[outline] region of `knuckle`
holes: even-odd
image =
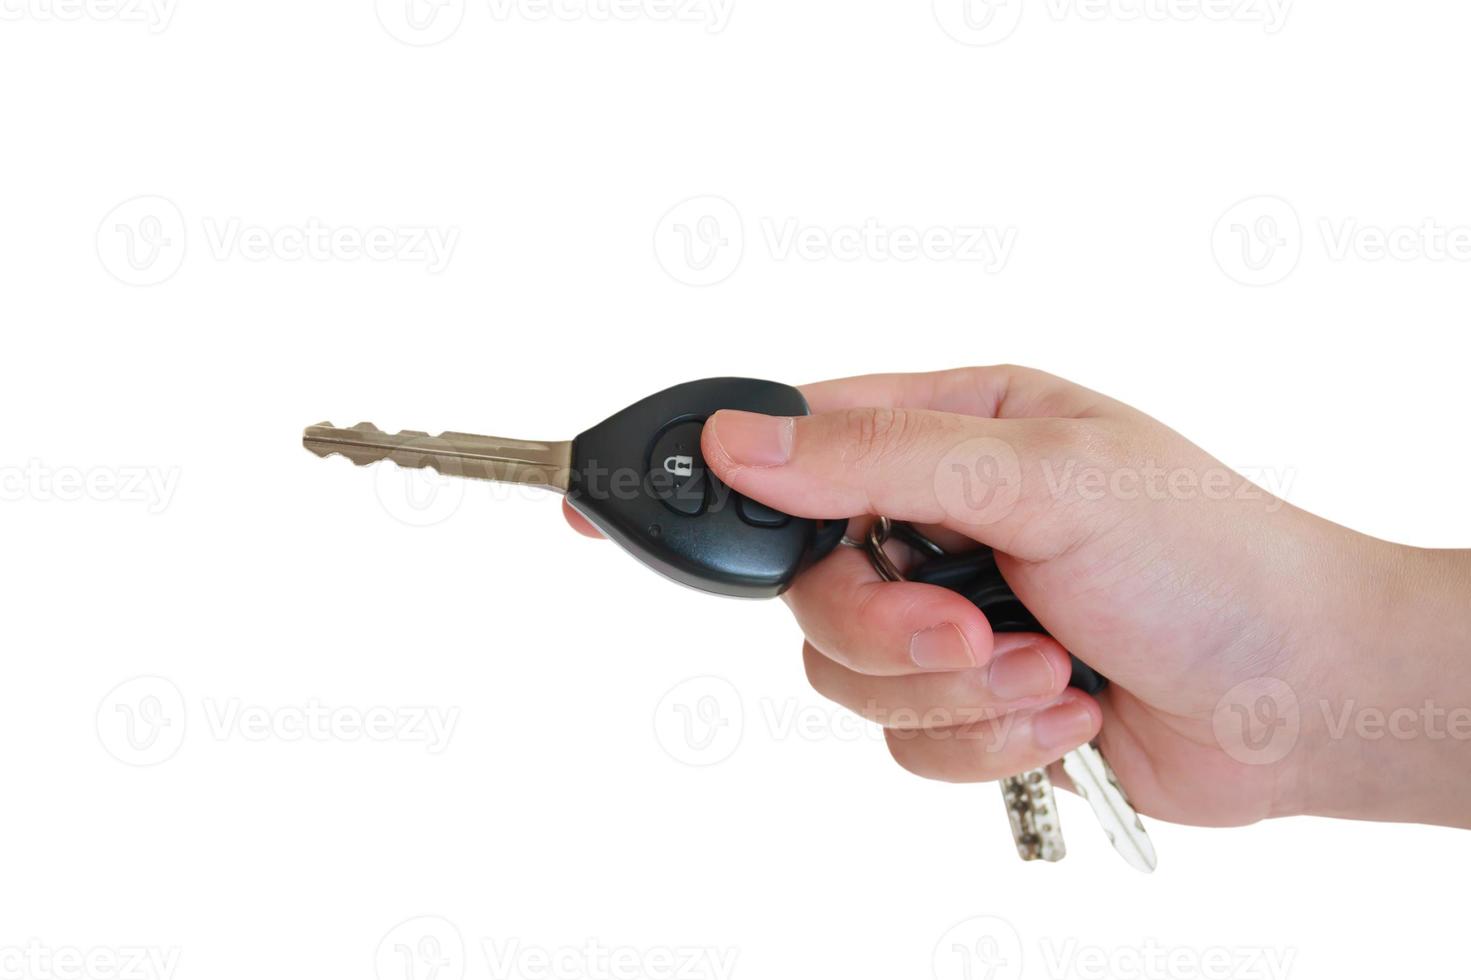
[[[913,422],[911,413],[901,409],[875,408],[850,411],[847,418],[848,438],[855,462],[868,465],[880,464],[894,457],[905,444]]]

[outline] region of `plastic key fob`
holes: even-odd
[[[675,581],[708,592],[737,597],[766,598],[781,594],[804,567],[829,553],[841,538],[847,523],[791,517],[736,494],[707,470],[699,442],[705,422],[719,409],[733,409],[779,416],[809,415],[808,405],[798,389],[775,382],[736,378],[714,378],[678,385],[639,401],[583,433],[573,441],[567,500],[594,526],[654,570]]]

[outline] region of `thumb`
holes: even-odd
[[[719,411],[707,422],[701,439],[704,458],[714,473],[733,490],[795,516],[834,519],[871,515],[947,527],[1011,555],[1028,560],[1043,560],[1068,551],[1086,529],[1078,508],[1060,506],[1059,494],[1048,492],[1071,457],[1095,441],[1083,439],[1087,419],[995,419],[923,410],[863,408],[802,417],[774,417],[738,411]]]

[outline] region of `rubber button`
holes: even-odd
[[[749,524],[759,527],[776,528],[785,525],[790,519],[789,515],[784,514],[758,502],[742,496],[736,498],[737,510],[740,517]]]
[[[692,421],[671,425],[656,439],[649,461],[649,486],[654,495],[674,512],[688,516],[698,516],[704,512],[706,505],[707,472],[700,447],[700,437],[704,422]]]

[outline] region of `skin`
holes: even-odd
[[[710,469],[734,490],[798,517],[851,518],[855,537],[876,514],[915,523],[949,550],[990,545],[1009,584],[1052,635],[994,635],[978,608],[939,586],[880,582],[861,550],[842,548],[801,575],[785,597],[805,637],[802,657],[817,692],[885,726],[889,748],[900,765],[922,776],[960,782],[985,781],[1045,765],[1067,786],[1056,762],[1067,750],[1096,738],[1140,813],[1189,825],[1228,826],[1297,813],[1471,827],[1471,552],[1416,549],[1373,539],[1298,510],[1245,480],[1162,424],[1119,402],[1039,371],[1002,366],[824,382],[803,388],[814,414],[795,420],[721,411],[705,425],[702,449]],[[1113,682],[1098,699],[1067,689],[1069,650]],[[569,509],[569,521],[583,533],[597,534]],[[889,552],[902,566],[913,557],[893,544]]]

